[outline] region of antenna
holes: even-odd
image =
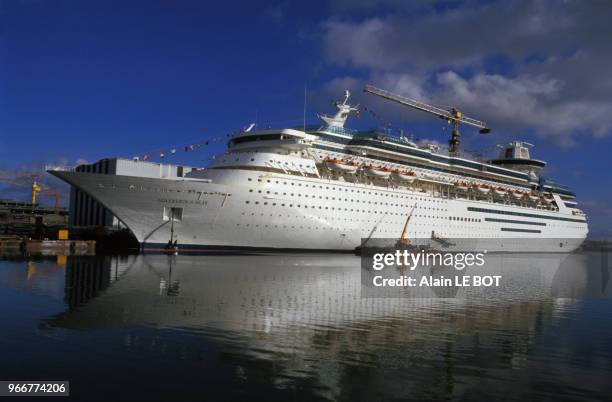
[[[303,117],[303,130],[305,133],[306,129],[306,114],[307,96],[307,85],[305,81],[304,86],[304,98]]]

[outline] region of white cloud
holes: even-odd
[[[404,95],[436,103],[456,105],[475,117],[487,121],[495,128],[518,130],[534,130],[538,135],[549,138],[563,146],[574,145],[580,136],[606,137],[612,134],[612,73],[609,68],[612,58],[612,48],[606,38],[612,37],[612,7],[603,3],[517,0],[493,3],[468,2],[461,7],[441,8],[430,7],[416,16],[413,8],[403,8],[400,2],[377,2],[393,10],[378,16],[331,19],[325,24],[324,47],[328,63],[365,69],[369,82]],[[502,60],[503,69],[493,64],[496,58]],[[360,12],[368,5],[360,3]]]

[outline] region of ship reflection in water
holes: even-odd
[[[496,266],[506,285],[474,297],[363,298],[359,257],[340,255],[304,255],[186,256],[146,255],[123,257],[70,257],[64,270],[43,270],[47,280],[38,279],[39,284],[61,275],[65,278],[62,304],[53,302],[53,293],[38,285],[23,286],[37,276],[16,276],[16,262],[2,262],[0,285],[16,297],[14,309],[32,318],[33,327],[11,325],[4,348],[3,378],[71,379],[71,395],[85,399],[163,400],[252,398],[270,400],[340,399],[344,400],[431,399],[607,399],[612,392],[612,318],[606,254],[550,255],[534,260],[500,256]],[[556,297],[582,296],[587,293],[600,299],[573,299]]]

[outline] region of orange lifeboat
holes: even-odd
[[[338,159],[328,158],[324,162],[327,167],[331,170],[341,173],[355,174],[360,165],[352,161],[342,160]]]
[[[546,194],[541,197],[542,201],[543,201],[547,204],[551,204],[553,202],[554,198],[551,194]]]
[[[491,187],[485,184],[478,184],[476,185],[475,186],[476,190],[483,194],[487,194],[490,192],[491,188]]]
[[[460,182],[458,181],[454,183],[455,188],[456,188],[461,191],[467,191],[469,187],[468,183],[464,182]]]
[[[416,179],[416,174],[414,173],[415,172],[396,169],[397,170],[393,170],[391,174],[393,179],[400,181],[411,183]]]
[[[502,196],[506,194],[507,192],[507,190],[501,187],[495,187],[494,190],[495,194]]]
[[[368,176],[374,178],[387,178],[391,175],[391,171],[388,168],[379,166],[368,165],[363,168],[364,173]]]
[[[525,194],[523,191],[517,190],[515,190],[511,192],[511,194],[514,198],[518,199],[522,198]]]
[[[540,197],[537,193],[532,192],[530,193],[526,193],[526,195],[530,200],[536,202],[534,201],[539,201]]]

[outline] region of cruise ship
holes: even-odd
[[[350,251],[372,239],[398,239],[402,234],[416,243],[431,244],[450,251],[470,250],[544,252],[572,252],[582,243],[588,232],[587,216],[578,207],[575,194],[569,189],[542,177],[541,172],[547,163],[531,157],[531,144],[515,140],[501,147],[498,158],[490,160],[466,157],[458,151],[458,123],[466,123],[480,127],[480,122],[463,116],[455,109],[439,114],[455,127],[448,152],[433,144],[417,144],[409,139],[375,131],[356,131],[345,127],[347,119],[359,109],[349,103],[350,93],[346,90],[344,100],[335,103],[337,110],[334,115],[319,115],[322,123],[315,127],[256,129],[252,126],[230,137],[224,154],[216,157],[206,168],[178,168],[136,159],[115,161],[133,165],[132,174],[103,174],[81,169],[56,169],[48,171],[96,200],[128,227],[145,250],[172,246],[187,250],[214,248]],[[401,103],[409,100],[378,89],[378,95]],[[424,110],[427,105],[420,103],[417,108]],[[365,87],[371,93],[377,89]]]

